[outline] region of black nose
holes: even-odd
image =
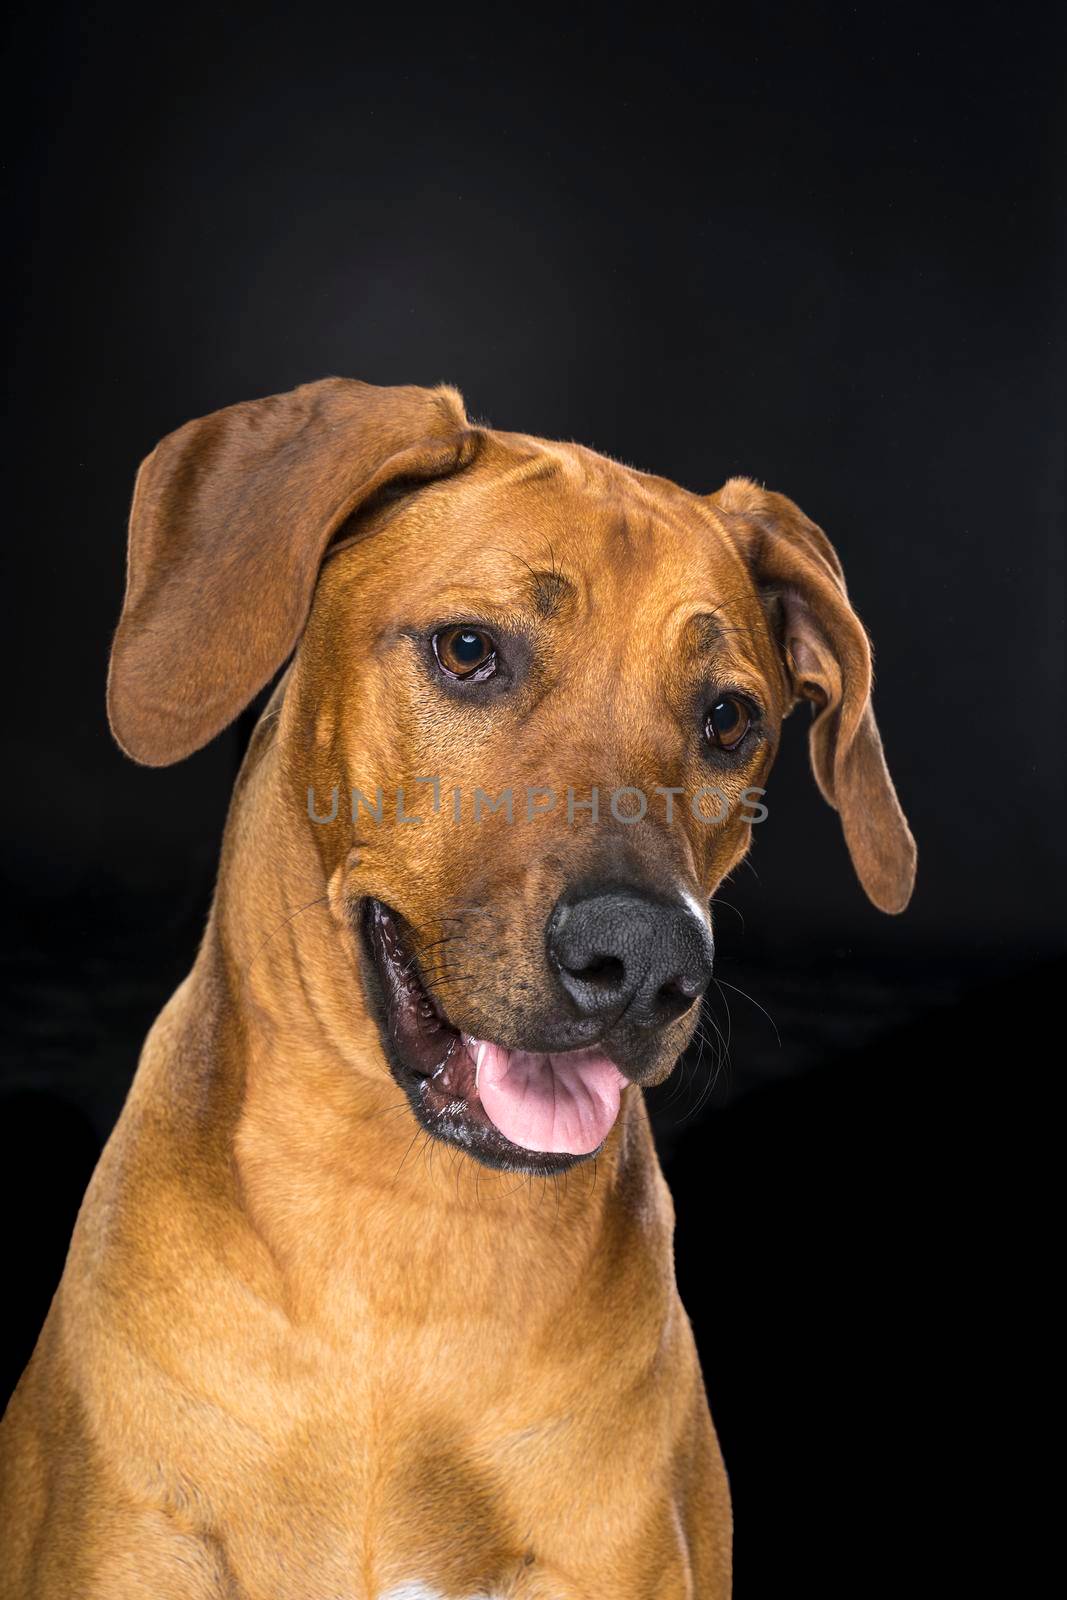
[[[695,911],[678,899],[658,899],[635,889],[614,889],[559,901],[549,919],[547,931],[548,956],[566,992],[583,1017],[604,1018],[626,1014],[628,1020],[642,1027],[661,1026],[681,1015],[706,989],[712,977],[713,943],[708,927]]]

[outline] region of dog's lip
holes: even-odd
[[[511,1050],[455,1027],[421,979],[414,958],[405,947],[403,919],[380,900],[367,899],[363,912],[363,932],[380,987],[383,1014],[380,1018],[392,1069],[407,1091],[417,1115],[429,1130],[497,1165],[558,1170],[597,1151],[616,1120],[621,1092],[628,1080],[612,1061],[595,1047],[550,1052]],[[492,1115],[483,1103],[478,1078],[485,1067],[485,1091],[492,1103]]]
[[[406,950],[399,917],[380,900],[370,899],[365,903],[363,927],[381,989],[387,1028],[397,1054],[405,1067],[421,1078],[430,1078],[457,1048],[460,1038],[459,1030],[450,1023],[417,972],[414,959]]]

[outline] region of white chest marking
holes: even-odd
[[[379,1595],[379,1600],[444,1600],[437,1590],[433,1590],[418,1582],[403,1584]]]
[[[440,1589],[430,1589],[429,1584],[419,1584],[413,1581],[413,1584],[399,1584],[393,1589],[387,1589],[385,1594],[379,1595],[378,1600],[448,1600],[448,1595],[443,1595]],[[485,1595],[485,1600],[493,1600],[493,1595]],[[470,1600],[478,1600],[477,1595],[470,1595]]]
[[[446,1596],[422,1583],[417,1581],[404,1583],[381,1594],[378,1600],[447,1600]],[[494,1600],[490,1595],[484,1600]],[[478,1600],[473,1595],[469,1600]]]

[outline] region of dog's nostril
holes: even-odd
[[[586,983],[592,984],[605,988],[617,988],[624,981],[626,973],[625,965],[620,959],[610,956],[600,956],[580,968],[568,967],[568,971],[575,977]]]
[[[656,992],[655,1003],[660,1009],[678,1015],[688,1008],[703,990],[704,986],[700,980],[682,975],[669,980],[662,984]]]

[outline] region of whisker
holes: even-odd
[[[298,917],[315,906],[328,902],[328,894],[322,894],[289,914],[275,927],[255,953],[242,973],[242,977],[247,977],[255,963],[275,937]]]
[[[393,1116],[405,1111],[411,1111],[410,1103],[406,1100],[392,1105],[378,1112],[373,1113],[360,1120],[367,1122],[388,1116]]]
[[[399,1178],[401,1171],[419,1136],[422,1131],[421,1127],[416,1127],[416,1131],[406,1149],[392,1181],[392,1186],[394,1186]]]
[[[715,907],[722,906],[730,910],[738,917],[743,932],[745,925],[745,921],[744,914],[736,906],[717,895],[714,902]]]
[[[775,1032],[777,1042],[780,1048],[782,1043],[779,1030],[772,1016],[762,1004],[744,990],[721,979],[717,978],[713,980],[719,988],[725,987],[740,995],[747,1000],[766,1016]]]

